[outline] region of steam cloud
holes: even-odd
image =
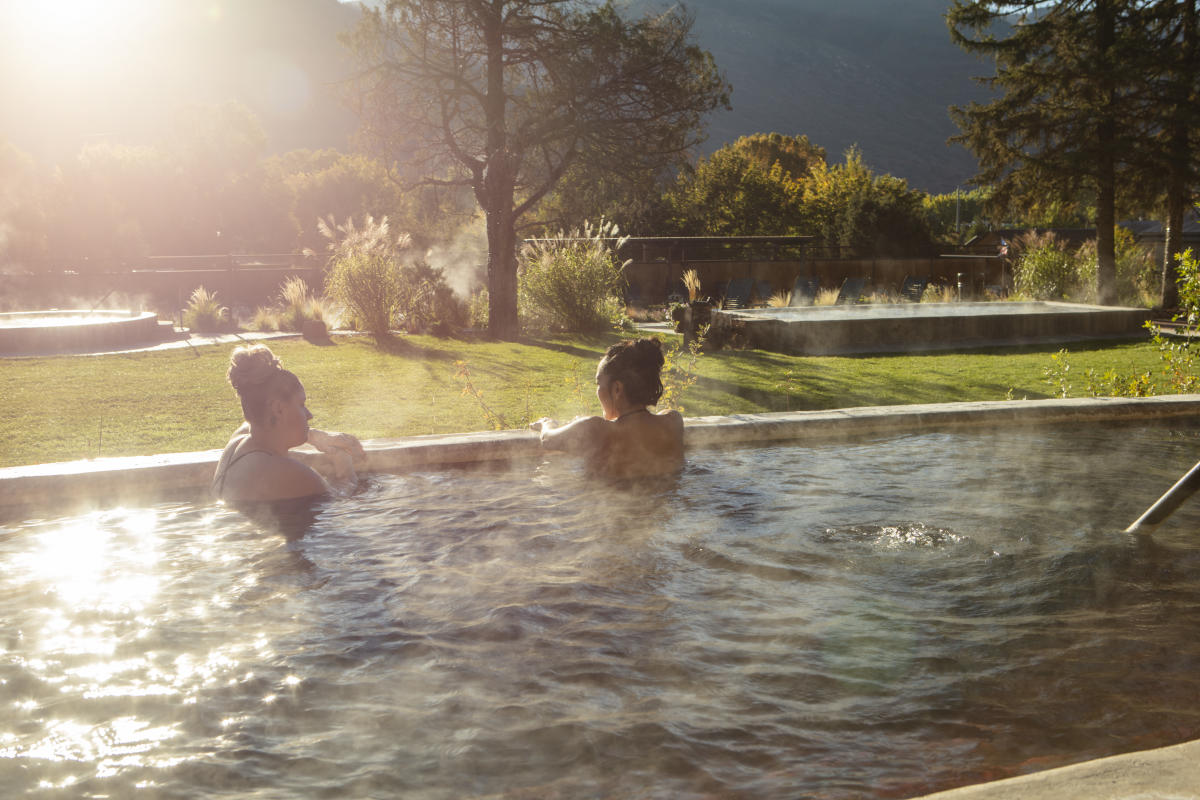
[[[482,216],[476,216],[457,230],[450,242],[433,245],[425,252],[425,259],[428,264],[443,271],[448,285],[459,297],[468,298],[484,283],[487,259],[486,223]]]

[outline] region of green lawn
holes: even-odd
[[[574,336],[503,344],[407,335],[386,352],[364,337],[336,337],[332,345],[318,346],[299,339],[275,340],[268,344],[306,386],[315,427],[350,432],[364,439],[492,428],[478,398],[466,394],[456,361],[465,361],[483,402],[514,428],[545,414],[563,419],[599,410],[592,379],[596,362],[615,336]],[[225,376],[231,345],[143,353],[0,360],[0,467],[95,457],[212,449],[220,447],[240,421],[240,409]],[[1053,392],[1043,375],[1057,346],[908,355],[841,357],[794,357],[753,350],[729,350],[702,356],[697,363],[698,380],[684,393],[681,404],[687,416],[933,402],[1047,397]],[[1071,345],[1070,362],[1076,393],[1083,393],[1083,374],[1088,368],[1126,372],[1158,371],[1158,351],[1147,341]]]

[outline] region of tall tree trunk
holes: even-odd
[[[1196,0],[1182,3],[1181,37],[1179,59],[1180,67],[1173,71],[1171,78],[1173,92],[1170,131],[1166,220],[1165,224],[1161,292],[1161,306],[1165,309],[1178,307],[1178,264],[1182,249],[1182,231],[1185,211],[1189,200],[1186,174],[1188,170],[1189,148],[1189,131],[1186,117],[1191,101],[1197,47],[1196,14]]]
[[[507,144],[503,25],[504,4],[501,0],[481,9],[487,53],[487,91],[484,103],[487,142],[486,167],[483,177],[483,206],[486,218],[488,249],[489,309],[489,335],[504,340],[515,340],[519,333],[517,309],[517,272],[515,218],[514,214],[515,176]]]
[[[1182,251],[1182,230],[1186,205],[1186,196],[1185,189],[1178,166],[1172,168],[1167,197],[1167,216],[1164,232],[1164,238],[1161,295],[1161,305],[1165,310],[1177,307],[1179,302],[1178,287],[1178,259]]]
[[[1097,203],[1097,296],[1100,304],[1107,305],[1115,303],[1115,231],[1116,147],[1115,92],[1112,58],[1112,48],[1115,41],[1115,13],[1110,2],[1098,2],[1096,6],[1097,20],[1097,48],[1104,64],[1104,92],[1107,102],[1097,126],[1097,141],[1099,156],[1096,175]]]

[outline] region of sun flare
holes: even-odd
[[[85,68],[94,69],[126,58],[128,47],[146,34],[155,18],[170,4],[146,0],[57,0],[51,4],[40,0],[9,0],[6,15],[10,40],[23,52],[25,68],[44,72],[65,73]]]

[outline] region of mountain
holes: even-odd
[[[935,192],[950,192],[976,174],[976,159],[960,145],[946,145],[946,140],[957,132],[947,108],[987,97],[970,76],[984,73],[983,65],[952,44],[943,18],[949,0],[689,0],[698,41],[709,50],[733,87],[732,111],[715,114],[710,123],[710,142],[721,143],[752,132],[803,134],[826,149],[828,161],[837,161],[848,147],[857,144],[871,168],[907,179],[911,186]]]
[[[347,147],[356,123],[339,98],[339,83],[353,68],[336,34],[353,26],[359,14],[357,5],[326,0],[110,0],[111,15],[71,27],[71,18],[49,12],[56,6],[33,3],[4,4],[0,14],[0,135],[43,162],[61,161],[92,140],[138,143],[152,138],[177,104],[235,99],[247,104],[259,118],[276,153],[299,147]],[[969,77],[985,69],[951,43],[942,17],[949,0],[687,0],[698,42],[713,55],[733,87],[732,110],[712,115],[705,152],[754,131],[803,134],[826,149],[830,161],[839,160],[845,148],[857,144],[873,169],[906,178],[913,187],[944,193],[974,175],[974,158],[960,146],[945,143],[956,131],[946,107],[984,96]],[[634,11],[662,6],[663,0],[631,0]],[[141,18],[130,14],[141,3]]]

